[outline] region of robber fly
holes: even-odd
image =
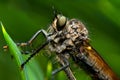
[[[34,40],[40,33],[43,33],[47,40],[45,43],[33,52],[29,58],[20,66],[23,67],[24,67],[27,62],[36,54],[47,45],[49,45],[50,52],[51,51],[56,53],[56,55],[69,55],[69,58],[72,58],[78,66],[81,66],[81,64],[84,66],[82,66],[85,71],[90,74],[91,77],[95,80],[119,80],[118,78],[112,70],[108,65],[101,57],[98,53],[89,43],[88,31],[85,26],[82,22],[76,19],[68,19],[64,16],[60,14],[56,15],[53,21],[53,22],[48,29],[47,33],[44,29],[38,31],[28,42],[24,43],[17,44],[21,46],[26,45],[30,45]],[[59,71],[68,67],[69,67],[68,60],[67,58],[64,63],[66,63]],[[54,75],[57,71],[53,73]]]

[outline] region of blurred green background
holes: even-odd
[[[80,20],[85,24],[89,31],[89,36],[91,40],[91,44],[111,67],[118,76],[120,77],[120,48],[119,50],[120,44],[120,0],[70,0],[59,0],[61,1],[53,0],[4,0],[0,0],[0,19],[5,27],[7,31],[12,38],[15,42],[24,42],[30,39],[30,38],[34,33],[40,29],[47,29],[51,23],[54,17],[53,11],[54,13],[54,11],[52,7],[54,6],[57,10],[70,19],[71,18],[76,18]],[[11,56],[9,51],[5,52],[4,51],[2,47],[4,45],[6,45],[1,29],[0,30],[0,80],[20,80],[20,76],[18,71],[18,67],[15,63],[14,59],[11,59],[10,55]],[[85,74],[83,70],[81,70],[78,66],[76,67],[72,66],[73,62],[71,62],[71,66],[77,79],[78,80],[90,80],[88,75]],[[44,75],[45,75],[47,67],[47,63],[49,59],[45,56],[40,54],[32,59],[37,59]],[[58,76],[57,80],[65,80],[64,76],[66,75],[62,74],[59,75],[61,76]]]

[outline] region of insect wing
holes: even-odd
[[[82,55],[76,55],[80,57],[77,57],[85,64],[87,65],[87,69],[88,67],[91,74],[92,74],[93,78],[97,79],[108,80],[118,80],[117,76],[114,74],[112,70],[108,65],[102,58],[98,53],[89,43],[85,41],[84,43],[83,41],[83,44],[80,48],[80,54]]]

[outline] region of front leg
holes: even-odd
[[[33,41],[37,38],[40,33],[42,33],[48,41],[47,35],[48,37],[48,33],[44,30],[42,29],[38,31],[30,38],[30,40],[24,43],[17,43],[18,46],[26,46],[32,44]]]
[[[29,41],[20,43],[16,43],[17,46],[23,47],[31,45],[33,41],[37,38],[40,33],[42,33],[48,41],[47,35],[48,37],[48,34],[45,30],[41,29],[42,30],[37,31],[30,39]],[[8,50],[8,46],[6,45],[2,47],[6,50],[7,48]],[[24,53],[29,53],[29,51],[25,51]]]

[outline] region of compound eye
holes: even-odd
[[[67,21],[67,18],[65,16],[61,15],[57,15],[57,29],[58,31],[62,30],[65,26]]]

